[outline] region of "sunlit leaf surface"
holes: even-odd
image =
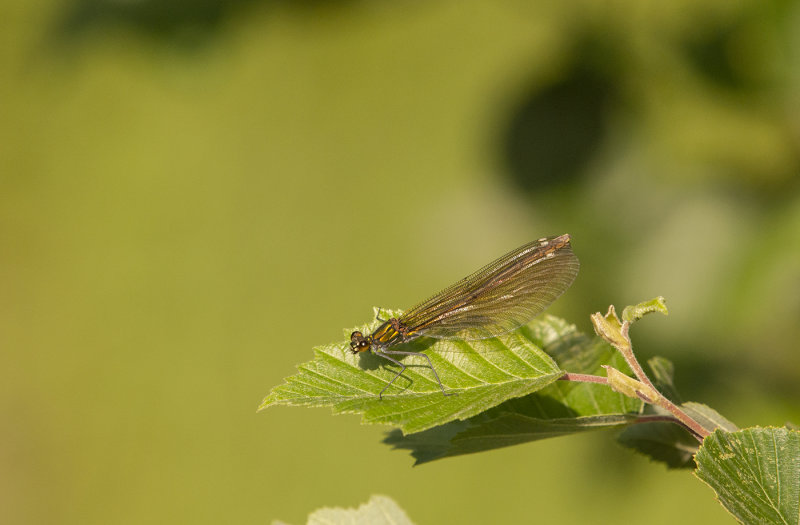
[[[417,432],[453,421],[466,419],[511,399],[521,397],[541,389],[557,380],[564,373],[551,357],[540,348],[544,336],[552,345],[562,334],[574,332],[574,327],[548,316],[502,337],[469,342],[420,338],[402,346],[405,350],[424,351],[430,358],[440,377],[446,391],[457,395],[444,396],[424,358],[420,356],[409,356],[402,359],[407,369],[379,399],[379,393],[397,372],[397,366],[379,356],[368,354],[352,355],[347,340],[317,347],[314,359],[299,366],[299,373],[286,379],[286,383],[274,388],[263,402],[260,408],[277,405],[331,406],[336,413],[361,413],[364,423],[382,423],[396,426],[406,433]],[[367,333],[379,324],[375,321],[358,329]],[[384,310],[384,316],[397,314]]]
[[[796,525],[800,520],[800,433],[786,428],[752,428],[732,433],[717,431],[707,437],[696,456],[697,467],[696,475],[714,490],[720,503],[740,522],[748,524],[787,524]]]

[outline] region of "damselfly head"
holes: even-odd
[[[370,349],[371,344],[369,338],[364,336],[360,331],[355,331],[351,333],[351,339],[350,343],[351,351],[354,354],[366,351]]]

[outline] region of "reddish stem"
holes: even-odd
[[[672,413],[672,416],[662,416],[658,415],[648,416],[641,416],[638,422],[657,421],[669,421],[680,424],[696,437],[700,441],[710,434],[701,425],[691,418],[676,405],[670,401],[654,388],[653,389],[659,395],[658,399],[652,400],[641,394],[640,398],[647,403],[662,407]],[[608,384],[608,379],[605,377],[587,374],[570,373],[566,373],[558,380],[603,384]],[[630,360],[626,358],[635,370],[638,370],[637,377],[644,382],[652,387],[652,384],[633,355],[631,353]]]
[[[587,382],[603,384],[608,384],[608,379],[605,377],[586,374],[566,373],[558,379],[560,380],[579,382]]]

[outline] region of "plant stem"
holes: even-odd
[[[608,381],[606,377],[587,374],[570,373],[566,373],[558,379],[560,380],[579,382],[587,382],[603,384],[608,384]]]
[[[677,420],[701,441],[711,433],[709,432],[687,414],[678,406],[673,403],[659,392],[659,399],[653,404],[665,409],[674,415]]]
[[[622,325],[621,333],[628,342],[628,345],[624,345],[616,346],[617,350],[621,353],[623,357],[639,381],[641,381],[655,390],[655,387],[646,374],[636,358],[633,352],[628,332],[629,328],[629,324],[626,320]]]
[[[667,422],[680,425],[684,428],[701,443],[703,440],[693,429],[688,427],[683,421],[677,419],[673,416],[669,415],[643,415],[638,417],[636,423],[663,422]]]
[[[658,399],[652,399],[637,391],[641,400],[647,403],[658,406],[668,411],[674,415],[643,415],[638,418],[637,422],[641,423],[645,422],[662,421],[676,423],[684,427],[700,441],[710,433],[707,431],[678,407],[657,391],[639,366],[639,368],[646,382],[651,386],[653,391],[658,395]],[[608,384],[608,377],[586,374],[570,373],[566,373],[558,380],[603,384]],[[643,378],[637,376],[641,380]]]
[[[657,399],[650,400],[640,396],[644,401],[669,411],[678,421],[701,441],[711,433],[709,432],[687,414],[678,406],[673,403],[657,390],[646,374],[633,353],[632,346],[630,343],[626,345],[615,346],[621,354],[639,381],[651,387],[658,396]],[[630,341],[628,332],[630,324],[626,320],[622,325],[621,333],[629,343]]]

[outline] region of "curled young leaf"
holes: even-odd
[[[640,319],[645,315],[650,313],[657,312],[668,316],[668,310],[666,306],[664,297],[659,296],[653,299],[634,305],[625,307],[622,314],[622,320],[632,323]]]
[[[607,314],[604,316],[598,312],[590,316],[596,333],[613,346],[621,351],[625,348],[629,349],[631,345],[627,333],[627,323],[621,323],[616,314],[614,306],[610,304]]]

